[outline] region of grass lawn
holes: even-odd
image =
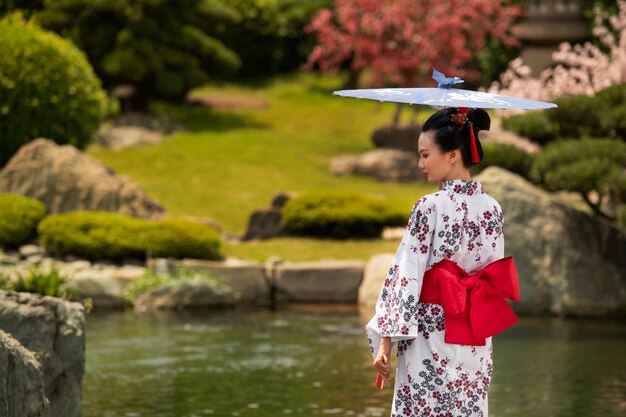
[[[209,85],[196,90],[195,94],[241,94],[265,100],[268,105],[262,109],[220,111],[199,107],[178,106],[160,103],[154,106],[155,111],[169,114],[187,126],[188,130],[171,136],[158,145],[114,151],[95,144],[88,148],[88,154],[106,164],[119,174],[128,176],[141,185],[172,214],[214,218],[228,233],[243,234],[250,214],[255,209],[269,206],[273,196],[279,192],[296,192],[319,189],[354,191],[396,199],[406,207],[407,217],[415,201],[423,195],[436,189],[436,185],[419,183],[403,184],[385,183],[359,176],[335,177],[329,171],[329,160],[336,155],[361,153],[374,148],[369,138],[372,130],[390,122],[395,105],[331,96],[332,91],[341,88],[340,78],[311,74],[292,74],[258,86],[222,85]],[[365,259],[375,253],[395,250],[399,242],[376,240],[338,242],[310,239],[277,239],[265,242],[225,244],[224,254],[263,260],[274,254],[292,260],[316,259],[329,257]]]

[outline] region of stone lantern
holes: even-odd
[[[528,16],[513,28],[513,33],[523,44],[521,55],[524,61],[532,70],[535,75],[551,65],[552,61],[551,56],[561,42],[579,43],[590,39],[590,33],[579,8],[577,0],[526,0],[523,4]]]

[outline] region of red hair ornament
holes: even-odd
[[[480,162],[480,157],[477,149],[476,140],[475,136],[472,122],[468,120],[467,116],[469,112],[469,108],[465,107],[457,107],[457,113],[453,114],[451,118],[453,122],[454,122],[462,126],[467,122],[469,126],[470,135],[471,159],[472,163],[476,163]]]

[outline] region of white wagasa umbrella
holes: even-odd
[[[391,102],[428,105],[437,108],[454,107],[533,110],[559,107],[554,103],[544,102],[490,93],[452,88],[453,85],[464,81],[457,77],[448,78],[442,73],[433,68],[433,77],[438,83],[438,88],[390,88],[342,90],[334,91],[333,94],[338,96],[370,99],[385,102]]]

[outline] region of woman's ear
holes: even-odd
[[[447,159],[450,164],[452,164],[456,163],[459,159],[460,155],[458,151],[457,150],[453,150],[449,152],[447,156]]]

